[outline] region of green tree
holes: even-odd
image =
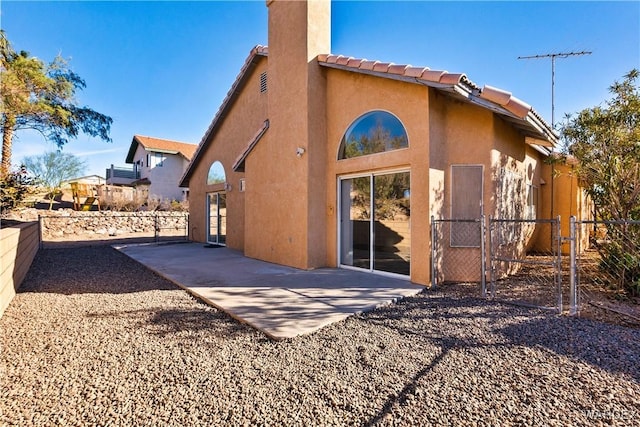
[[[605,220],[640,220],[640,87],[638,83],[640,72],[636,68],[627,74],[623,82],[616,82],[609,88],[614,97],[603,105],[583,110],[575,117],[567,116],[561,130],[567,152],[576,157],[579,162],[576,168],[576,173],[583,186],[594,202],[597,218]]]
[[[49,208],[51,211],[55,195],[61,188],[62,182],[82,175],[86,169],[86,164],[77,157],[71,154],[56,151],[45,153],[41,155],[25,157],[23,163],[28,173],[35,178],[36,182],[47,189],[50,201]]]
[[[640,87],[638,83],[640,72],[635,68],[625,75],[622,82],[616,82],[609,88],[613,97],[605,102],[605,106],[598,106],[580,111],[576,117],[568,116],[561,129],[566,151],[577,158],[576,174],[582,185],[593,201],[597,219],[608,221],[613,220],[624,221],[620,224],[607,223],[607,240],[598,246],[602,258],[601,269],[613,274],[618,278],[616,285],[619,290],[625,290],[632,295],[640,295],[640,227],[629,220],[640,220]]]
[[[2,99],[1,106],[0,129],[2,133],[2,155],[0,168],[8,172],[11,166],[11,151],[14,134],[20,130],[29,129],[38,131],[48,140],[52,141],[60,148],[71,138],[77,137],[80,132],[99,138],[107,142],[111,141],[109,135],[112,119],[85,106],[79,107],[75,98],[76,91],[86,88],[85,80],[70,70],[67,62],[58,55],[49,65],[23,51],[19,52],[14,51],[4,31],[0,31],[0,94]]]

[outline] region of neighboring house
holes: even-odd
[[[550,209],[552,174],[545,162],[558,138],[552,129],[530,106],[507,92],[490,86],[478,87],[464,75],[330,54],[330,2],[267,1],[269,16],[269,47],[257,46],[251,52],[205,135],[180,184],[190,188],[190,238],[196,241],[228,245],[250,257],[304,269],[337,266],[405,277],[416,283],[430,284],[430,250],[431,218],[479,218],[481,214],[505,217],[535,218],[556,215]],[[478,237],[472,233],[469,237],[450,237],[451,263],[466,263],[470,251],[478,251]],[[563,193],[557,189],[554,198]]]
[[[125,163],[133,164],[133,170],[138,179],[131,184],[149,185],[149,196],[158,198],[181,201],[187,198],[188,190],[180,188],[179,183],[198,145],[144,136],[134,135]]]
[[[124,167],[114,166],[112,163],[110,167],[106,169],[106,185],[125,186],[131,186],[134,182],[140,178],[140,173],[132,167]]]

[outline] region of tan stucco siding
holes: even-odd
[[[570,217],[575,216],[577,220],[593,220],[593,209],[591,201],[579,184],[573,166],[557,162],[553,165],[544,163],[542,177],[546,183],[543,187],[541,206],[543,218],[555,218],[560,216],[561,224],[561,236],[570,237]],[[550,251],[549,238],[544,238],[546,234],[541,234],[541,238],[536,243],[536,249]],[[588,248],[588,238],[587,225],[582,228],[580,248]],[[568,253],[570,249],[568,240],[562,243],[562,253]]]
[[[436,218],[461,219],[452,217],[452,202],[456,189],[452,180],[452,165],[479,165],[483,167],[482,210],[483,215],[504,218],[524,218],[527,214],[527,196],[532,184],[538,191],[537,212],[541,212],[541,154],[525,144],[524,136],[498,116],[489,111],[434,92],[431,104],[431,152],[432,198],[431,211]],[[446,239],[441,243],[444,248],[442,262],[447,265],[447,276],[441,279],[459,281],[480,281],[480,249],[451,247]],[[521,254],[532,245],[539,229],[532,225],[525,225],[519,229],[521,234],[513,251]],[[439,176],[442,182],[434,182]]]
[[[493,198],[493,189],[491,173],[491,149],[496,139],[493,113],[440,93],[432,89],[430,109],[431,157],[431,175],[434,180],[431,184],[432,199],[429,213],[438,218],[452,219],[452,198],[456,190],[452,181],[452,165],[467,165],[482,166],[483,176],[481,204],[484,213]],[[446,265],[446,276],[439,280],[470,281],[480,281],[480,248],[451,247],[449,236],[449,224],[443,224],[442,241],[437,244],[442,250],[442,265]]]
[[[324,237],[326,230],[323,213],[326,184],[323,178],[326,162],[322,148],[326,140],[326,127],[324,123],[324,106],[325,86],[324,79],[314,58],[319,54],[329,52],[330,18],[330,2],[269,2],[269,95],[268,104],[270,129],[247,160],[247,189],[245,254],[252,257],[305,269],[323,266],[325,257]],[[299,149],[305,152],[297,156]]]
[[[411,175],[411,280],[416,283],[428,284],[430,279],[429,258],[429,146],[428,89],[419,86],[360,74],[327,69],[327,164],[326,179],[328,188],[326,193],[327,239],[327,265],[334,266],[338,263],[337,256],[338,215],[337,211],[338,177],[342,175],[384,171],[385,170],[409,170]],[[409,140],[409,148],[343,160],[337,160],[339,146],[344,133],[354,120],[371,110],[382,110],[392,113],[404,124]]]
[[[260,93],[260,74],[266,70],[267,59],[262,59],[248,78],[245,86],[231,107],[222,122],[218,124],[217,129],[209,146],[201,156],[198,164],[192,174],[189,184],[190,192],[189,196],[190,210],[190,234],[192,240],[202,242],[206,241],[207,214],[206,197],[207,193],[224,190],[224,184],[207,185],[207,177],[209,168],[216,160],[221,162],[225,170],[227,183],[231,185],[231,190],[227,192],[227,246],[242,251],[244,247],[245,225],[245,193],[239,191],[240,179],[245,177],[245,173],[233,172],[232,167],[236,159],[246,148],[251,139],[262,126],[267,118],[267,93]]]

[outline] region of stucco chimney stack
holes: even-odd
[[[276,207],[282,228],[282,240],[274,245],[274,253],[291,254],[298,258],[291,263],[304,269],[325,265],[326,208],[326,84],[324,74],[317,62],[317,55],[330,53],[331,13],[331,2],[326,0],[292,1],[268,0],[268,41],[269,45],[268,66],[268,113],[270,124],[268,139],[269,162],[261,166],[269,169],[269,175],[274,183],[283,182],[290,183],[286,189],[273,185],[273,198],[277,201],[279,192],[296,193],[295,203]]]

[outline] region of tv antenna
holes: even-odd
[[[567,58],[571,56],[576,56],[589,55],[593,53],[590,51],[582,51],[578,52],[567,52],[553,53],[543,54],[528,56],[520,56],[516,59],[540,59],[551,58],[551,83],[552,81],[551,90],[552,109],[551,114],[551,124],[552,128],[555,128],[555,62],[556,58],[562,59]]]

